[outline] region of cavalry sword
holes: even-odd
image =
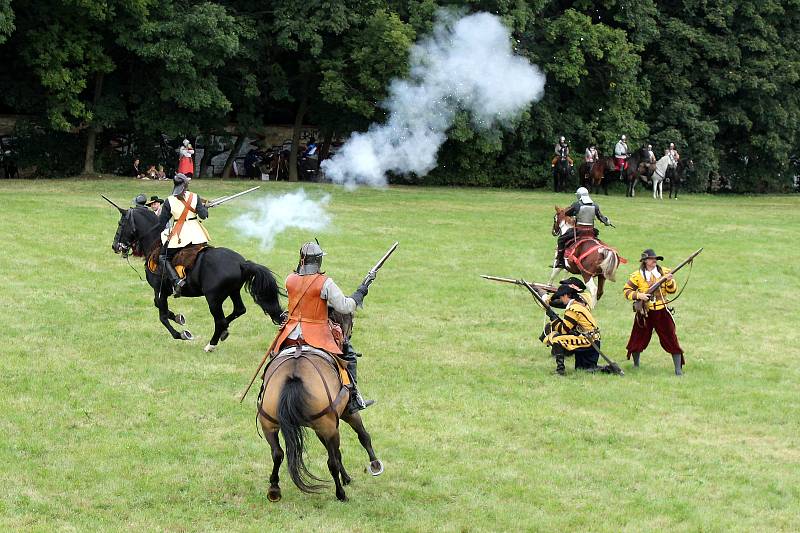
[[[214,199],[207,202],[206,206],[209,208],[215,207],[236,198],[252,192],[260,188],[260,186],[256,186],[241,192],[235,194]]]

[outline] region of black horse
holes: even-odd
[[[567,185],[567,181],[572,172],[572,167],[569,163],[569,158],[561,156],[557,158],[556,165],[554,169],[554,192],[561,192],[566,190]]]
[[[247,260],[235,251],[224,248],[210,247],[201,253],[193,269],[187,276],[187,282],[180,294],[186,297],[205,297],[215,323],[214,334],[205,348],[207,352],[215,350],[218,343],[228,338],[228,327],[232,321],[246,313],[246,308],[239,293],[244,285],[255,301],[275,324],[280,324],[282,311],[279,296],[285,296],[271,271],[266,267]],[[168,276],[162,275],[160,267],[154,274],[147,267],[147,261],[154,251],[161,246],[161,230],[158,226],[158,217],[147,207],[124,209],[117,207],[121,215],[112,246],[113,251],[126,257],[130,253],[136,256],[144,256],[146,277],[155,294],[154,304],[158,309],[161,322],[175,339],[190,340],[194,338],[188,330],[178,332],[168,321],[173,321],[180,325],[185,325],[185,318],[170,311],[168,305],[168,298],[172,293],[172,286]],[[233,304],[233,311],[225,317],[222,304],[229,297]]]
[[[669,180],[669,198],[672,198],[674,190],[674,198],[677,199],[678,195],[678,190],[690,173],[694,171],[693,159],[680,159],[675,168],[669,167],[667,170],[665,178]]]

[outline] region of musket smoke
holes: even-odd
[[[390,83],[388,99],[381,105],[390,112],[386,124],[372,124],[367,132],[353,134],[336,155],[321,164],[326,176],[336,183],[352,187],[358,184],[385,186],[388,173],[425,175],[436,166],[438,150],[446,139],[446,131],[452,126],[457,110],[464,110],[470,113],[474,127],[483,130],[506,124],[544,94],[545,75],[525,58],[514,55],[509,31],[497,16],[486,13],[477,13],[454,20],[453,14],[442,12],[432,34],[413,46],[410,53],[410,74],[408,79],[395,79]]]
[[[318,200],[314,200],[308,196],[304,190],[300,190],[278,196],[269,196],[251,203],[248,207],[248,212],[239,216],[232,220],[231,224],[241,235],[258,239],[262,248],[267,251],[272,248],[278,235],[289,228],[296,228],[311,231],[322,231],[331,223],[331,216],[326,212],[326,207],[330,200],[330,195],[326,195]]]

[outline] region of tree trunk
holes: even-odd
[[[88,127],[83,174],[87,174],[94,173],[94,168],[97,134],[103,129],[93,123]],[[93,112],[95,112],[102,93],[102,86],[104,77],[103,73],[96,73],[95,78],[95,85],[93,99]],[[95,121],[97,117],[93,117]]]
[[[300,136],[304,117],[308,107],[307,96],[304,94],[297,111],[295,119],[292,140],[292,144],[290,153],[289,168],[289,181],[294,182],[298,182],[298,174],[297,170],[298,166],[298,156]]]
[[[319,152],[318,161],[320,165],[324,160],[328,158],[334,134],[333,130],[325,130],[323,134],[323,141]]]
[[[234,160],[238,154],[245,139],[245,135],[239,133],[224,166],[222,174],[222,179],[226,179],[230,178],[231,171],[233,164]]]

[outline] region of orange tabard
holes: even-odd
[[[321,349],[333,354],[342,355],[341,351],[336,344],[328,322],[328,313],[327,302],[320,297],[324,284],[328,277],[322,274],[303,275],[292,274],[285,280],[289,303],[288,307],[289,313],[287,322],[279,334],[274,344],[274,352],[279,351],[281,346],[298,324],[302,327],[302,337],[308,345]]]

